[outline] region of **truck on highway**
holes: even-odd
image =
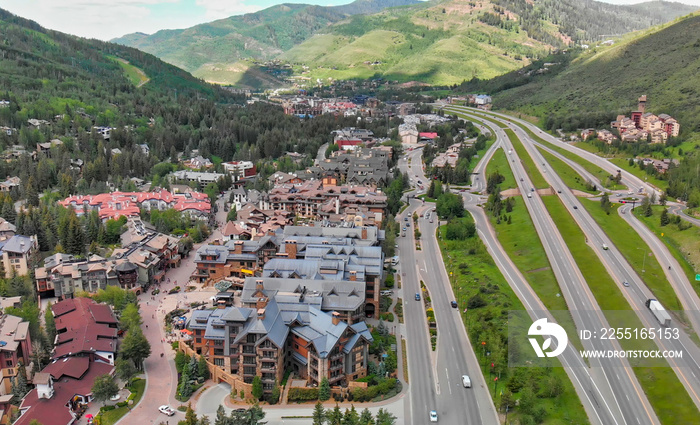
[[[662,326],[669,327],[671,323],[671,318],[669,314],[659,302],[655,299],[649,299],[646,301],[646,305]]]

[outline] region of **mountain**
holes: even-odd
[[[206,76],[208,80],[222,83],[231,82],[230,73],[237,79],[250,68],[242,59],[249,58],[264,60],[273,59],[285,51],[302,42],[316,32],[351,15],[361,13],[374,13],[386,7],[415,4],[418,0],[358,0],[345,6],[325,7],[302,4],[280,4],[257,12],[227,18],[181,30],[162,30],[148,37],[140,33],[130,34],[111,40],[115,43],[131,46],[155,55],[166,61],[190,72],[197,76]]]
[[[647,94],[649,112],[670,114],[681,123],[681,136],[700,131],[700,58],[700,14],[696,13],[662,26],[632,35],[616,42],[611,46],[601,46],[578,52],[571,52],[552,57],[530,66],[489,81],[471,81],[459,89],[464,92],[485,91],[493,94],[495,107],[515,109],[541,117],[549,128],[573,129],[606,125],[618,114],[627,114],[635,108],[638,96]]]
[[[542,0],[533,2],[529,0],[493,0],[489,2],[475,2],[467,0],[449,0],[386,10],[377,14],[356,16],[330,26],[299,45],[282,54],[280,59],[306,66],[306,75],[312,80],[331,78],[367,78],[378,76],[400,81],[416,80],[438,85],[455,84],[474,78],[488,79],[527,65],[531,59],[543,57],[550,51],[563,48],[573,43],[599,39],[601,36],[645,28],[688,12],[693,8],[674,3],[656,2],[656,13],[650,14],[649,9],[617,6],[590,0]]]
[[[381,77],[404,82],[415,80],[437,85],[450,85],[474,78],[490,78],[522,67],[554,50],[579,42],[595,41],[602,37],[647,28],[690,12],[692,7],[670,2],[651,2],[633,6],[618,6],[591,0],[441,0],[426,2],[399,0],[358,0],[349,5],[332,7],[284,4],[251,14],[236,16],[183,30],[160,31],[152,35],[131,34],[114,41],[147,51],[208,81],[246,86],[280,86],[291,73],[302,84],[319,80]],[[291,63],[291,68],[266,67],[259,62],[273,59]]]

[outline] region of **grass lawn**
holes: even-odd
[[[621,184],[614,184],[607,180],[610,175],[611,174],[581,157],[543,139],[536,135],[528,128],[524,128],[524,129],[532,139],[554,150],[565,157],[577,163],[594,176],[598,178],[601,183],[612,190],[620,190],[626,187]]]
[[[664,180],[660,180],[648,174],[637,166],[630,166],[628,158],[609,158],[610,162],[614,163],[619,167],[629,172],[635,176],[653,185],[662,190],[666,190],[668,187],[668,182]]]
[[[114,424],[130,411],[129,407],[126,406],[120,407],[110,411],[105,412],[101,414],[101,425],[112,425]],[[133,406],[130,407],[135,409],[142,397],[145,389],[146,381],[145,379],[140,379],[135,381],[130,389],[132,393],[136,394],[133,400]]]
[[[658,262],[648,246],[632,227],[627,224],[622,217],[618,216],[617,209],[620,204],[614,204],[608,216],[599,206],[599,202],[593,201],[582,201],[583,205],[616,246],[659,301],[669,310],[682,310],[682,307],[673,289],[667,280],[662,267]]]
[[[487,165],[485,178],[497,171],[506,178],[500,185],[501,190],[516,188],[517,186],[516,182],[511,169],[509,165],[507,156],[503,149],[497,149],[492,158]]]
[[[507,335],[508,310],[524,310],[523,306],[501,273],[479,238],[475,237],[464,240],[445,240],[439,237],[439,241],[443,257],[456,259],[445,265],[452,274],[451,283],[458,302],[463,306],[470,298],[482,293],[486,288],[489,292],[487,306],[469,309],[468,313],[460,312],[464,321],[484,376],[488,382],[491,376],[490,363],[494,357],[485,357],[480,341],[489,341],[488,349],[497,352],[491,345],[494,341],[507,351],[507,345],[504,341]],[[560,367],[544,368],[505,368],[499,382],[499,390],[508,383],[514,373],[524,373],[537,382],[546,382],[544,375],[552,375],[560,379],[563,385],[563,391],[559,396],[552,398],[536,397],[536,405],[543,407],[548,412],[543,424],[589,424],[588,418],[564,369]],[[510,410],[509,417],[516,422],[521,415],[517,407]],[[514,391],[513,398],[520,399],[520,393]],[[491,389],[490,395],[498,402]],[[443,225],[438,232],[439,236],[444,229]]]
[[[531,180],[534,186],[539,189],[544,188],[549,188],[550,186],[535,165],[534,161],[527,152],[521,142],[517,137],[512,130],[506,128],[505,132],[509,138],[519,158]]]
[[[632,310],[624,297],[593,250],[581,241],[586,238],[558,197],[544,196],[542,198],[593,294],[599,306],[606,316],[610,325],[616,327],[642,328],[641,322],[636,316],[625,314],[613,314],[619,310]],[[633,367],[634,372],[659,419],[662,424],[693,424],[700,413],[676,375],[670,367]],[[618,341],[624,350],[657,350],[656,344],[650,340],[632,340],[622,339]]]
[[[515,207],[509,215],[512,223],[510,225],[503,221],[498,225],[495,218],[490,217],[491,223],[495,230],[497,238],[512,261],[516,265],[547,309],[553,312],[558,321],[567,331],[568,335],[577,335],[573,320],[570,315],[560,317],[560,312],[569,310],[561,291],[531,218],[524,204],[523,197],[515,197]],[[582,349],[581,341],[577,338],[571,338],[578,349]]]
[[[587,180],[580,176],[576,171],[563,161],[556,157],[546,150],[536,147],[544,157],[554,171],[560,176],[567,187],[577,190],[589,193],[598,193],[598,191],[589,189]]]
[[[677,224],[669,224],[665,226],[660,226],[660,214],[664,207],[660,206],[653,206],[653,215],[649,217],[645,217],[639,213],[639,208],[635,209],[635,215],[651,229],[667,246],[672,254],[682,267],[686,275],[692,284],[696,292],[700,295],[700,285],[695,280],[696,273],[700,273],[700,240],[700,228],[694,225],[684,230],[680,230]]]

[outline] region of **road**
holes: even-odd
[[[399,238],[402,267],[402,279],[408,334],[409,368],[411,387],[411,402],[405,417],[416,418],[414,423],[421,423],[420,417],[424,414],[427,421],[427,412],[435,408],[441,422],[475,424],[499,424],[486,381],[482,374],[458,310],[451,308],[450,302],[455,299],[438,245],[435,233],[438,223],[433,214],[432,224],[425,214],[433,209],[433,203],[426,204],[414,199],[398,220],[405,224],[403,217],[411,217],[414,211],[418,213],[422,247],[420,251],[414,250],[415,243],[411,227],[407,228],[406,237]],[[436,318],[438,333],[436,351],[431,354],[430,341],[426,325],[424,302],[415,301],[414,294],[420,292],[418,275],[428,288]],[[410,158],[410,167],[407,160],[401,160],[399,164],[402,171],[407,173],[415,184],[428,185],[428,179],[424,176],[421,158],[422,149],[409,151],[406,158]],[[461,381],[462,375],[469,375],[472,382],[472,388],[464,388]],[[425,413],[418,408],[426,405]]]
[[[524,200],[543,245],[551,266],[573,318],[577,329],[600,329],[610,327],[580,271],[537,192],[531,191],[532,183],[510,142],[502,129],[495,127],[496,134],[503,140],[504,149],[512,150],[511,155],[517,159],[510,164],[521,193],[532,192],[532,197]],[[604,364],[591,359],[592,371],[594,375],[601,374],[596,382],[609,404],[609,409],[604,412],[613,416],[602,423],[658,423],[658,419],[653,411],[627,361],[618,359]],[[585,340],[583,344],[585,349],[606,350],[621,350],[617,341]],[[575,199],[572,193],[562,184],[553,187],[561,190],[564,195]],[[550,169],[544,176],[558,179],[555,173]],[[535,164],[540,164],[545,162],[540,158],[534,155]]]
[[[575,196],[568,190],[562,180],[554,172],[544,173],[547,168],[545,158],[535,149],[530,137],[521,133],[520,139],[539,170],[552,187],[556,189],[560,198],[589,241],[589,245],[595,252],[642,323],[645,328],[652,328],[659,325],[656,319],[645,304],[648,298],[656,298],[620,252]],[[683,359],[671,358],[668,362],[696,405],[700,409],[700,350],[691,340],[682,327],[678,327],[680,339],[653,339],[657,346],[661,351],[674,350],[683,352]],[[690,307],[685,313],[693,324],[700,324],[697,311],[693,306],[700,304],[689,281],[679,273],[672,273],[667,275],[670,279],[671,285],[684,306]],[[665,306],[669,310],[680,309],[680,306]],[[624,286],[624,282],[628,282],[629,287]]]

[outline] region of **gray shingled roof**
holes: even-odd
[[[306,287],[304,302],[308,304],[318,304],[317,298],[321,298],[321,305],[317,307],[324,311],[353,311],[360,307],[364,301],[365,293],[365,284],[363,280],[352,281],[336,280],[292,279],[248,277],[244,282],[241,298],[242,302],[246,304],[254,303],[256,299],[255,294],[257,292],[256,283],[259,279],[263,281],[263,292],[270,298],[276,297],[279,303],[289,300],[295,300],[298,304],[302,289]],[[283,295],[287,298],[279,298]]]

